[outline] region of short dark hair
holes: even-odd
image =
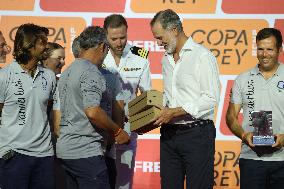
[[[256,42],[257,42],[264,39],[268,38],[272,36],[274,36],[276,40],[276,45],[279,50],[282,46],[282,42],[283,42],[282,38],[282,34],[281,33],[278,29],[272,28],[264,28],[260,30],[257,34],[256,38]]]
[[[20,26],[17,31],[16,34],[14,43],[14,47],[13,56],[16,61],[21,64],[26,63],[32,58],[29,49],[35,46],[36,43],[38,39],[41,39],[44,35],[45,37],[49,34],[49,30],[47,28],[36,25],[31,23],[27,23]]]
[[[117,28],[123,25],[126,26],[126,30],[128,27],[128,25],[126,20],[122,15],[118,14],[113,14],[108,16],[107,16],[104,21],[104,26],[103,26],[106,31],[107,31],[107,28]]]
[[[174,28],[174,27],[177,28],[178,32],[184,31],[183,30],[182,23],[177,13],[170,9],[166,9],[166,10],[159,11],[150,22],[150,26],[153,27],[153,26],[156,22],[160,22],[162,28],[166,30]]]
[[[78,42],[80,47],[80,49],[82,49],[86,50],[90,48],[96,47],[100,44],[102,43],[106,43],[106,33],[104,29],[98,26],[89,26],[80,34],[78,38]]]

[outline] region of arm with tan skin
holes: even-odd
[[[122,128],[124,127],[125,114],[124,109],[124,101],[120,100],[116,101],[117,100],[114,100],[112,106],[112,119],[114,122],[115,123]],[[112,145],[115,141],[113,136],[109,137],[108,141],[108,145]]]
[[[276,141],[275,142],[272,146],[272,147],[282,149],[280,148],[284,147],[284,134],[276,134],[275,137],[276,137]]]
[[[120,128],[118,124],[114,123],[107,115],[105,111],[103,110],[98,106],[96,107],[90,107],[85,109],[85,113],[89,120],[98,127],[102,129],[106,130],[115,135],[116,135],[115,139],[118,144],[124,144],[129,142],[130,138],[128,134],[122,129]]]
[[[188,114],[184,109],[180,107],[174,108],[172,108],[164,107],[161,112],[159,118],[155,121],[154,125],[159,125],[166,124],[172,119],[176,117],[182,116]]]
[[[238,137],[245,143],[251,147],[255,147],[254,146],[252,143],[252,139],[253,133],[251,132],[245,132],[239,123],[238,119],[238,115],[239,115],[241,109],[241,105],[239,104],[237,104],[229,103],[229,106],[226,115],[226,123],[231,132]]]
[[[116,101],[117,100],[113,101],[112,118],[113,121],[122,128],[123,128],[124,124],[125,117],[124,106],[124,101],[120,100]]]

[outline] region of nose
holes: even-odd
[[[65,64],[65,59],[63,58],[61,58],[60,61],[62,68]]]
[[[162,46],[163,43],[162,40],[157,40],[158,45],[161,46]]]
[[[266,50],[263,51],[263,55],[265,58],[268,54],[268,51]]]
[[[9,45],[5,45],[3,48],[6,54],[9,54],[11,51],[11,47]]]
[[[120,39],[118,39],[118,46],[121,46],[122,44],[122,40]]]

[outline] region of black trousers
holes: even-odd
[[[241,158],[239,161],[240,171],[240,188],[243,189],[279,189],[284,188],[284,161],[265,161],[255,160],[245,159]]]
[[[13,158],[12,156],[9,160],[5,160],[0,157],[0,188],[5,189],[55,189],[54,174],[53,164],[54,162],[54,156],[42,157],[38,157],[30,156],[22,154],[15,152]]]
[[[96,156],[92,157],[77,159],[60,159],[66,175],[66,184],[67,189],[110,189],[108,174],[104,156]]]
[[[116,179],[117,174],[116,163],[115,159],[109,157],[105,157],[105,160],[107,168],[109,179],[110,189],[115,189]]]
[[[214,163],[215,143],[216,131],[213,122],[192,128],[185,129],[186,127],[179,128],[178,126],[172,125],[166,125],[161,128],[160,149],[160,165],[161,187],[163,189],[184,189],[184,180],[186,175],[186,185],[187,189],[209,189],[213,188],[214,180]]]

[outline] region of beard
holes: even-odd
[[[41,61],[46,60],[49,56],[49,55],[45,49],[44,51],[35,58],[39,61]]]
[[[165,49],[168,54],[173,54],[175,52],[177,44],[177,41],[175,39],[171,39],[171,41],[170,41]]]

